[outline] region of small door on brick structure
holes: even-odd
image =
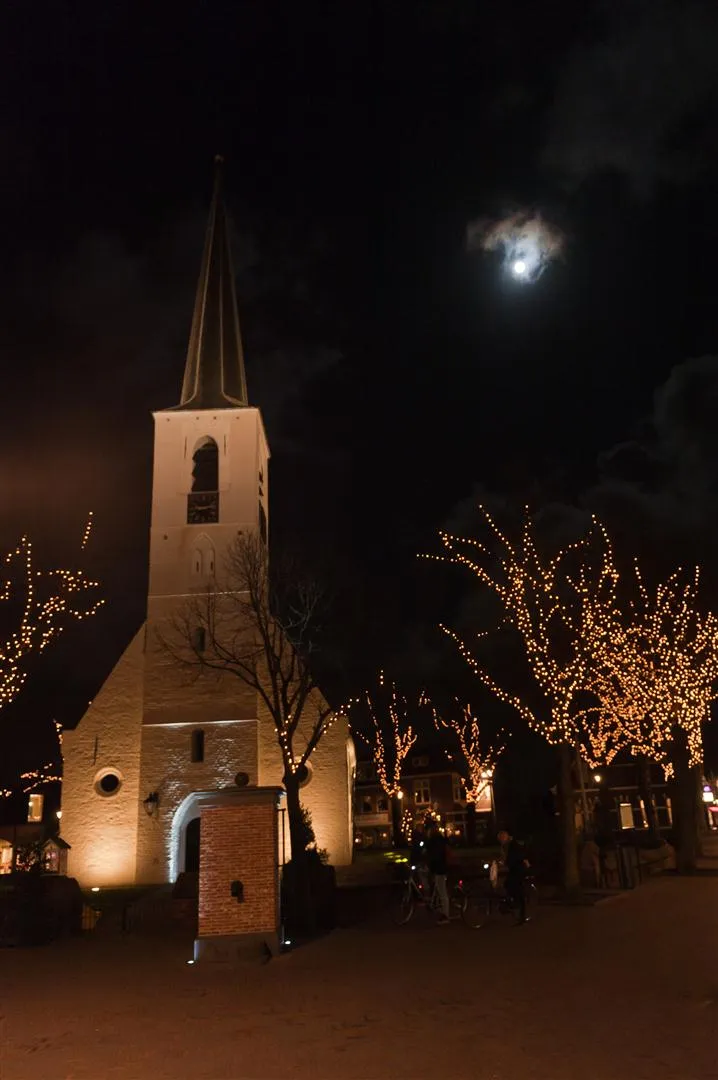
[[[198,816],[190,821],[186,827],[185,836],[185,859],[184,861],[185,871],[189,873],[198,873],[200,861],[200,817]]]

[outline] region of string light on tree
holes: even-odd
[[[0,789],[0,799],[9,798],[16,794],[18,790],[27,795],[48,783],[62,781],[62,744],[63,736],[61,723],[53,721],[54,728],[57,741],[57,750],[53,759],[45,763],[38,768],[21,773],[18,782],[17,789],[8,788]]]
[[[0,641],[0,708],[10,703],[21,690],[27,677],[27,665],[32,654],[41,652],[75,620],[81,620],[94,616],[104,601],[97,596],[99,583],[87,577],[82,570],[57,569],[42,571],[35,568],[32,543],[27,537],[23,537],[16,548],[6,553],[2,562],[5,575],[0,584],[0,603],[5,605],[14,626],[4,641]]]
[[[698,598],[700,574],[697,568],[690,577],[679,570],[651,591],[645,583],[639,568],[635,564],[632,596],[625,605],[601,603],[589,595],[584,597],[585,615],[599,659],[591,688],[602,723],[621,729],[621,742],[635,756],[642,755],[661,766],[666,777],[673,775],[677,736],[682,732],[686,740],[689,765],[702,765],[702,726],[708,719],[718,677],[718,620],[714,614],[700,612]],[[598,759],[602,749],[600,745],[593,759]]]
[[[370,749],[381,787],[392,803],[392,811],[395,831],[403,831],[403,822],[399,804],[402,797],[401,778],[404,762],[417,737],[409,720],[409,711],[406,698],[399,693],[395,684],[386,682],[384,672],[378,674],[378,689],[372,697],[368,691],[347,703],[346,712],[353,721],[352,728]]]
[[[89,511],[87,522],[85,527],[81,544],[81,550],[85,550],[89,541],[91,534],[93,523],[93,511]]]
[[[505,749],[505,741],[503,737],[495,745],[482,747],[482,740],[478,719],[469,704],[462,707],[456,702],[457,714],[449,716],[448,720],[443,717],[425,694],[421,701],[431,709],[434,725],[438,731],[446,730],[452,732],[458,744],[463,764],[463,779],[466,801],[475,805],[480,804],[490,790],[497,762]]]
[[[475,656],[473,649],[454,630],[442,625],[444,632],[455,641],[460,653],[481,681],[497,698],[516,709],[523,719],[552,745],[580,746],[587,717],[582,713],[581,696],[590,683],[594,649],[584,634],[580,590],[591,589],[602,595],[615,589],[617,577],[606,533],[595,519],[586,535],[549,558],[541,557],[527,511],[519,544],[513,545],[498,527],[487,509],[480,507],[494,545],[441,532],[444,555],[427,557],[465,567],[493,592],[502,605],[505,621],[517,631],[532,675],[549,708],[538,708],[527,698],[500,686]],[[478,643],[485,634],[477,631],[475,639]]]
[[[519,545],[511,545],[486,510],[482,510],[493,543],[441,534],[445,554],[436,558],[466,567],[500,600],[506,622],[517,632],[531,672],[548,706],[542,709],[527,699],[498,685],[463,638],[444,626],[468,664],[497,698],[513,706],[525,720],[551,744],[562,746],[562,789],[573,798],[567,750],[578,750],[593,768],[610,763],[622,749],[659,763],[668,778],[685,751],[688,765],[699,765],[702,759],[702,724],[708,719],[718,677],[718,619],[712,614],[701,614],[698,603],[699,572],[687,577],[680,570],[649,591],[636,564],[632,580],[621,582],[606,530],[594,519],[586,535],[550,559],[540,557],[528,512]],[[565,856],[575,859],[575,847],[566,830]],[[568,821],[570,812],[567,803],[561,815]],[[577,863],[570,874],[577,880]]]

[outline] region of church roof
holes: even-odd
[[[218,157],[215,161],[215,182],[193,315],[179,409],[203,409],[234,408],[248,405],[247,391],[227,218],[222,194],[223,160]]]

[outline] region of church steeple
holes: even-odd
[[[222,194],[223,159],[218,156],[215,160],[215,182],[193,315],[179,409],[203,409],[234,408],[248,405],[246,382],[227,220]]]

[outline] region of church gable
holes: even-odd
[[[121,884],[134,879],[139,789],[145,630],[143,626],[134,637],[91,704],[76,729],[65,733],[63,741],[64,758],[62,808],[62,836],[71,847],[68,870],[85,885]]]

